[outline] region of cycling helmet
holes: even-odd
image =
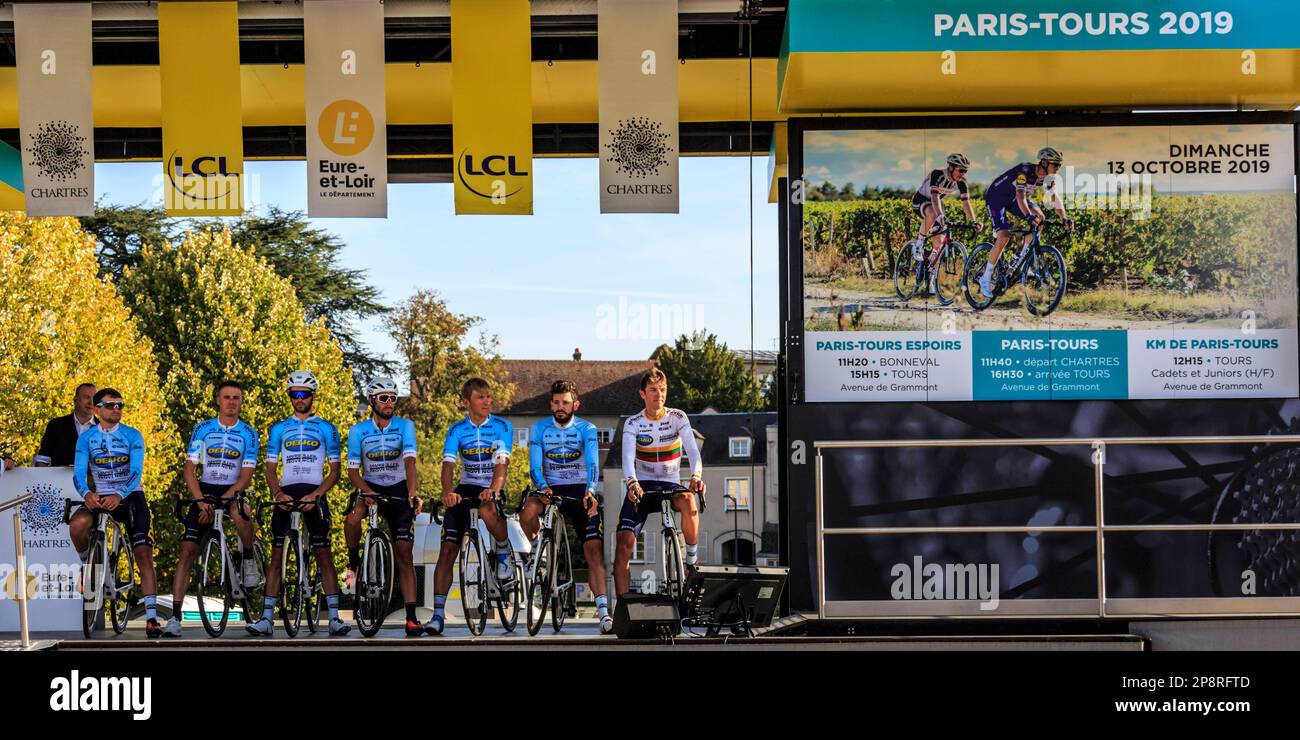
[[[318,388],[318,380],[312,372],[304,370],[296,370],[289,375],[286,381],[286,389],[297,387],[303,387],[315,392]]]
[[[970,168],[970,161],[966,156],[960,153],[952,153],[947,158],[947,164],[953,167],[962,168]]]
[[[1045,161],[1050,164],[1060,165],[1063,160],[1063,156],[1059,151],[1052,147],[1045,147],[1040,149],[1037,155],[1039,162]]]
[[[372,398],[380,393],[387,392],[397,394],[398,390],[398,386],[393,379],[385,377],[379,377],[371,380],[366,389],[366,398]]]

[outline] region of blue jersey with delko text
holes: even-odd
[[[279,482],[282,487],[297,484],[309,484],[318,486],[323,482],[326,464],[340,461],[340,438],[337,429],[332,423],[314,415],[304,419],[291,416],[272,426],[268,436],[266,463],[278,463],[282,465]]]
[[[220,485],[232,485],[238,480],[243,468],[255,467],[259,445],[259,435],[250,425],[241,420],[229,427],[223,426],[218,418],[214,417],[198,424],[193,431],[187,451],[187,461],[203,467],[199,482]]]
[[[115,494],[125,497],[141,489],[145,450],[144,439],[138,430],[121,423],[106,431],[100,424],[95,424],[79,436],[75,449],[74,468],[74,486],[78,493],[83,496],[92,489],[101,496]]]
[[[361,479],[373,484],[384,486],[397,484],[406,481],[405,459],[417,457],[415,425],[409,419],[393,416],[382,429],[376,425],[373,417],[350,427],[348,441],[348,469],[361,469]]]
[[[491,485],[495,465],[499,462],[508,462],[512,447],[512,426],[507,420],[490,414],[481,425],[475,425],[468,416],[453,424],[448,431],[444,446],[444,461],[455,463],[459,457],[462,464],[461,483],[487,487]]]
[[[575,417],[565,426],[560,426],[552,416],[535,422],[529,430],[530,475],[534,486],[538,488],[559,485],[584,485],[593,490],[599,477],[598,463],[599,457],[596,427],[588,421]]]

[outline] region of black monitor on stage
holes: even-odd
[[[707,628],[710,634],[715,634],[723,627],[738,628],[743,634],[751,634],[753,629],[770,626],[779,605],[779,600],[790,569],[781,567],[732,566],[705,565],[694,569],[687,578],[682,616],[690,625]]]

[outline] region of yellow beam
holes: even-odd
[[[712,59],[690,60],[679,69],[680,120],[684,122],[736,121],[748,119],[748,72],[745,60]],[[161,127],[160,83],[158,66],[96,66],[93,71],[94,118],[97,127]],[[533,62],[534,122],[539,123],[596,123],[598,113],[598,74],[596,61]],[[451,123],[451,69],[448,63],[427,64],[395,63],[386,65],[388,123],[396,125],[434,125]],[[243,123],[247,126],[304,126],[304,81],[302,65],[242,65],[241,72]],[[753,116],[760,121],[785,120],[776,110],[776,59],[755,59],[754,68]],[[0,67],[0,128],[18,128],[16,69]],[[212,100],[212,106],[225,105],[226,101]]]

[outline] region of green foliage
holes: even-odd
[[[399,412],[415,421],[417,430],[419,489],[422,496],[439,499],[442,493],[440,479],[443,444],[448,427],[465,415],[460,396],[462,384],[470,377],[481,377],[489,382],[493,392],[494,408],[501,408],[509,404],[514,391],[513,384],[502,382],[503,373],[496,338],[480,334],[476,343],[467,342],[469,334],[482,320],[478,317],[453,313],[435,291],[421,290],[398,306],[386,319],[386,326],[393,339],[411,383],[409,397],[404,398]],[[526,450],[522,457],[526,466]]]
[[[277,274],[266,260],[231,243],[230,232],[191,233],[174,246],[146,247],[137,266],[125,270],[121,280],[122,289],[146,336],[158,347],[159,374],[171,421],[186,438],[196,423],[215,415],[214,386],[223,379],[235,379],[244,387],[243,419],[258,431],[263,448],[271,425],[292,413],[284,388],[284,379],[295,369],[310,369],[321,382],[314,411],[337,425],[344,436],[354,419],[356,406],[352,374],[344,364],[341,350],[321,318],[308,324],[291,282]],[[179,525],[169,508],[155,514],[156,540],[173,549],[179,537]],[[259,461],[250,498],[260,502],[269,498]],[[341,512],[346,502],[345,483],[329,495],[334,512]],[[341,527],[333,532],[336,555],[342,552]],[[167,551],[166,566],[174,562],[174,553]]]
[[[6,452],[21,462],[29,461],[36,451],[47,420],[70,412],[75,386],[84,381],[119,389],[128,405],[122,421],[142,431],[147,448],[143,488],[151,504],[159,501],[172,484],[179,468],[180,443],[174,426],[166,414],[154,356],[154,347],[110,283],[98,277],[94,240],[84,233],[73,218],[28,218],[15,213],[0,214],[0,364],[0,441],[12,446]]]
[[[721,412],[759,410],[763,405],[762,390],[750,374],[747,365],[714,335],[697,332],[693,336],[682,335],[670,346],[662,346],[656,354],[657,366],[668,376],[668,400],[670,405],[689,413],[696,413],[710,406]]]
[[[126,270],[139,264],[146,246],[158,247],[184,238],[186,230],[220,232],[229,224],[233,243],[249,248],[268,261],[278,275],[292,280],[308,322],[322,319],[343,350],[345,361],[358,379],[392,372],[391,363],[366,349],[359,339],[356,322],[387,313],[378,289],[367,284],[365,272],[338,266],[344,243],[337,237],[321,229],[313,228],[302,212],[281,210],[273,206],[263,215],[250,213],[237,219],[189,220],[168,217],[161,208],[98,206],[94,216],[82,218],[83,228],[98,237],[101,272],[116,279]]]
[[[1220,290],[1260,297],[1294,284],[1293,270],[1296,226],[1293,197],[1273,194],[1197,195],[1154,195],[1149,214],[1129,209],[1076,209],[1069,212],[1077,229],[1069,239],[1059,227],[1048,227],[1043,239],[1063,250],[1069,265],[1071,286],[1092,289],[1125,275],[1132,283],[1186,294],[1203,290]],[[920,223],[906,198],[863,201],[808,202],[804,208],[805,275],[813,279],[844,271],[846,260],[860,260],[862,269],[882,278],[891,274],[893,252],[919,232]],[[965,221],[958,201],[947,199],[944,208],[949,220]],[[974,212],[987,223],[987,211],[982,201],[973,200]],[[987,230],[970,242],[992,240],[992,235]]]

